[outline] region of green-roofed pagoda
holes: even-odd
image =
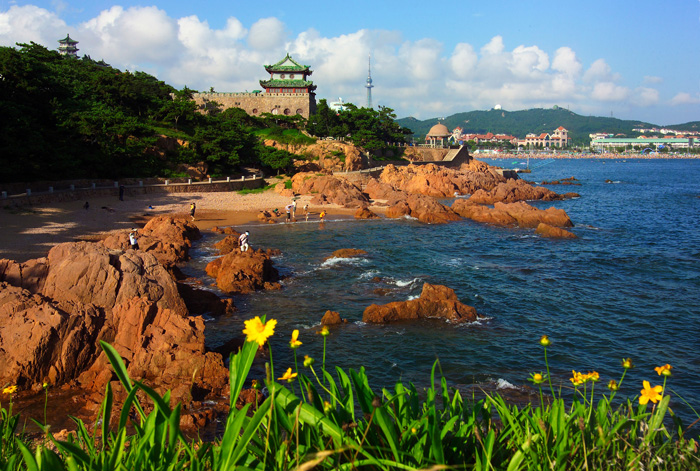
[[[58,40],[59,46],[58,50],[61,55],[65,55],[71,57],[77,57],[77,53],[79,49],[76,46],[79,42],[74,40],[67,34],[66,38]]]
[[[302,65],[293,60],[288,53],[285,58],[272,65],[265,65],[265,69],[270,75],[270,80],[260,80],[260,85],[264,88],[266,93],[302,94],[313,94],[316,87],[313,82],[307,79],[312,73],[309,65]]]

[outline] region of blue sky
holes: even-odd
[[[54,49],[67,32],[79,42],[80,53],[104,60],[120,69],[147,71],[175,87],[228,92],[259,89],[258,81],[267,77],[262,65],[276,62],[288,52],[298,61],[311,66],[318,98],[366,104],[367,55],[372,53],[373,104],[392,107],[399,117],[431,118],[500,105],[506,111],[560,105],[580,114],[640,120],[663,125],[700,120],[700,0],[646,1],[508,1],[474,2],[360,1],[346,2],[324,0],[247,2],[193,1],[42,1],[0,0],[0,45],[33,41]]]

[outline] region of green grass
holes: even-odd
[[[258,194],[263,193],[273,188],[274,188],[275,185],[268,185],[259,188],[251,189],[245,189],[239,190],[236,192],[242,195],[249,194]]]
[[[353,370],[326,367],[327,328],[322,329],[324,351],[321,366],[305,356],[302,369],[295,367],[276,380],[272,355],[267,366],[268,376],[264,382],[270,394],[255,406],[249,404],[238,410],[233,406],[245,385],[260,342],[264,342],[273,327],[263,319],[250,321],[266,327],[265,334],[256,333],[230,361],[230,410],[223,435],[212,443],[186,439],[179,427],[180,406],[169,408],[169,394],[161,396],[143,383],[132,382],[116,349],[103,342],[101,346],[128,395],[115,423],[111,421],[113,405],[112,389],[108,385],[97,425],[92,431],[81,421],[76,419],[77,432],[64,441],[55,439],[46,429],[46,441],[30,443],[17,429],[17,418],[3,408],[0,429],[0,469],[139,470],[208,470],[369,469],[373,470],[444,469],[491,470],[697,469],[700,465],[696,441],[685,436],[687,430],[669,406],[673,397],[664,390],[652,408],[631,397],[613,406],[616,391],[608,395],[596,393],[596,375],[584,375],[585,380],[575,388],[576,398],[568,403],[553,390],[550,402],[523,406],[508,404],[498,393],[477,401],[464,398],[458,390],[448,388],[447,379],[439,375],[439,362],[432,366],[430,386],[419,392],[413,384],[396,383],[393,389],[373,390],[364,368]],[[551,387],[548,374],[531,374],[536,387]],[[149,414],[137,398],[145,395],[153,407]],[[298,366],[296,349],[291,350]],[[624,382],[624,369],[619,385]]]

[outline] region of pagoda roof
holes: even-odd
[[[63,43],[76,44],[79,42],[70,38],[69,34],[67,34],[66,38],[57,41],[60,43]]]
[[[312,81],[302,80],[259,80],[260,85],[266,88],[308,88],[311,90],[315,90],[316,88]]]
[[[285,57],[276,63],[271,65],[264,65],[265,69],[269,72],[288,72],[292,71],[299,72],[306,72],[310,75],[311,73],[310,66],[300,64],[292,59],[288,52]]]

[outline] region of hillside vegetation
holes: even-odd
[[[461,127],[465,133],[484,133],[491,132],[495,134],[502,133],[524,138],[529,133],[551,132],[560,126],[566,127],[575,144],[589,144],[589,134],[601,132],[619,134],[624,134],[629,137],[635,137],[639,135],[633,128],[648,128],[661,126],[634,120],[623,120],[611,117],[584,116],[562,108],[557,107],[550,109],[533,109],[517,111],[498,110],[494,109],[487,111],[473,111],[454,114],[441,121],[451,130],[457,127]],[[416,137],[423,137],[437,121],[437,117],[421,121],[410,117],[397,120],[397,123],[412,130]],[[697,130],[700,124],[695,122],[665,127],[673,129],[688,130]]]
[[[63,56],[40,45],[32,43],[0,48],[0,182],[89,178],[112,178],[160,176],[165,177],[184,176],[183,166],[205,163],[210,176],[233,175],[245,167],[253,167],[271,171],[292,170],[295,154],[262,145],[262,139],[273,139],[283,143],[307,143],[316,141],[307,134],[319,137],[341,136],[368,150],[384,148],[387,142],[401,140],[405,133],[394,121],[393,109],[384,108],[378,111],[351,107],[339,117],[329,112],[323,100],[318,113],[309,120],[310,133],[306,131],[307,121],[300,117],[274,116],[266,112],[260,117],[251,117],[238,107],[222,111],[220,104],[212,103],[202,113],[191,99],[193,91],[185,87],[181,91],[144,72],[122,71],[86,57],[79,59]]]

